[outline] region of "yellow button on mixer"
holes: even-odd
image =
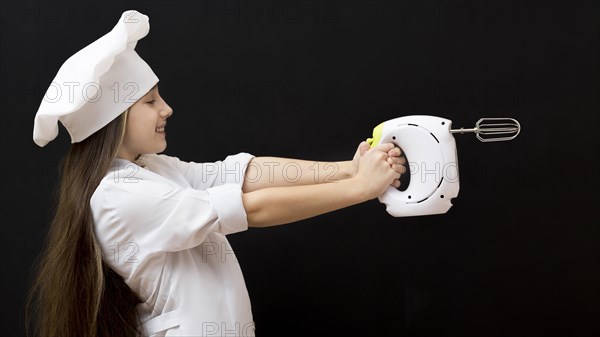
[[[375,146],[380,142],[382,134],[383,126],[384,123],[380,123],[380,124],[376,126],[373,130],[373,138],[369,138],[366,140],[368,144],[369,144],[371,148]]]

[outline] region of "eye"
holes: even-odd
[[[156,101],[154,100],[152,100],[145,103],[153,104],[152,103]]]

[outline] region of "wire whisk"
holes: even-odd
[[[516,119],[510,118],[480,118],[477,122],[474,128],[469,128],[451,129],[450,133],[475,133],[477,138],[482,142],[506,141],[514,139],[520,132],[521,128],[520,124]]]

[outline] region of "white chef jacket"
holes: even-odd
[[[114,159],[111,168],[94,192],[90,202],[93,215],[95,235],[102,248],[104,261],[123,278],[125,282],[144,301],[137,306],[144,336],[254,336],[254,325],[249,297],[240,266],[225,235],[246,230],[248,226],[241,196],[244,172],[253,155],[246,153],[239,153],[213,163],[185,162],[176,157],[159,154],[144,154],[138,161],[140,165],[121,158]]]

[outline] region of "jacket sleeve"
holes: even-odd
[[[140,250],[144,249],[146,253],[161,251],[177,251],[191,248],[200,245],[211,231],[229,234],[242,231],[248,228],[247,220],[241,197],[242,193],[240,185],[234,184],[223,184],[202,190],[181,187],[157,180],[141,180],[137,183],[105,182],[100,192],[94,195],[91,203],[98,232],[103,242],[118,242],[131,239],[137,243]]]
[[[226,184],[235,184],[241,187],[243,185],[246,169],[254,155],[247,153],[241,152],[237,154],[228,156],[222,161],[199,163],[191,161],[188,162],[181,160],[177,157],[169,156],[162,154],[158,155],[161,159],[165,160],[168,164],[179,171],[194,188],[199,189],[206,189],[210,187]]]

